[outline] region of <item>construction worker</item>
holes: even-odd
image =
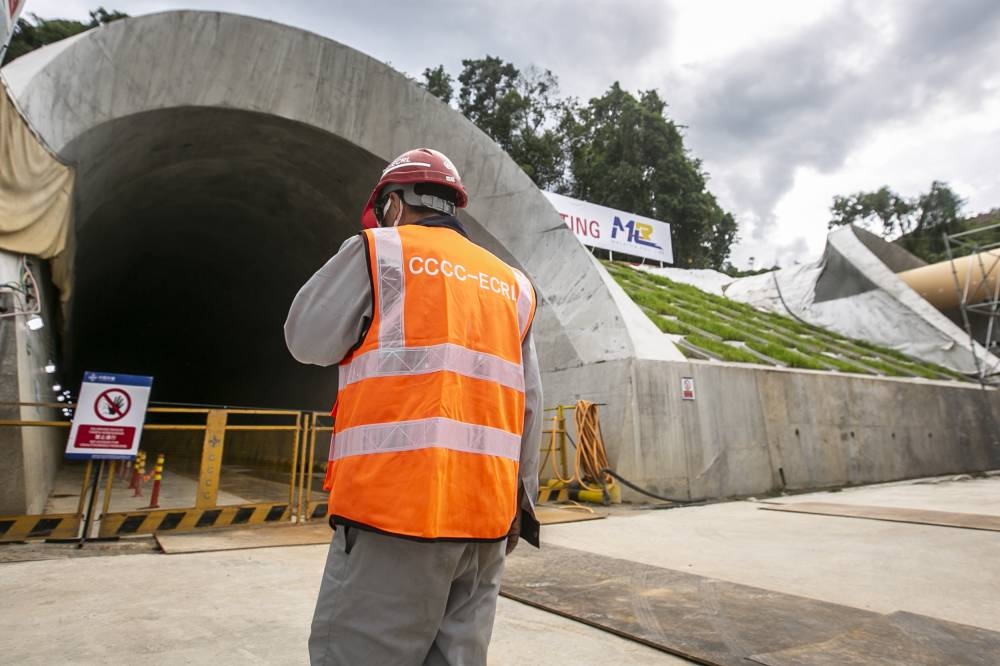
[[[339,363],[339,386],[325,488],[330,489],[329,514],[334,531],[312,624],[309,648],[312,664],[485,664],[504,561],[521,537],[538,547],[538,527],[533,508],[537,479],[541,387],[531,329],[536,296],[526,276],[470,240],[455,212],[469,201],[458,172],[447,157],[433,149],[406,151],[385,168],[364,209],[364,231],[351,239],[298,291],[284,327],[288,348],[298,361],[325,366]]]

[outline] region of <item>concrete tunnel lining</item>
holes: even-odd
[[[530,274],[542,298],[534,332],[544,371],[636,356],[634,335],[600,270],[521,169],[468,120],[389,67],[353,49],[298,29],[237,15],[184,11],[150,15],[116,22],[23,57],[4,69],[4,80],[23,117],[52,152],[76,168],[74,284],[67,333],[69,366],[73,374],[90,367],[155,374],[157,399],[324,408],[332,397],[333,371],[298,367],[284,349],[279,326],[295,289],[357,228],[358,211],[381,167],[402,150],[421,145],[437,146],[458,165],[472,197],[465,217],[474,238]],[[205,283],[176,280],[186,269]],[[253,275],[239,272],[239,264],[253,265]]]

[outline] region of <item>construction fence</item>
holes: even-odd
[[[332,422],[326,413],[275,409],[224,409],[178,406],[149,407],[142,435],[141,454],[131,461],[59,461],[43,510],[29,515],[0,515],[0,543],[34,538],[75,539],[80,536],[95,474],[102,474],[95,502],[94,522],[96,529],[86,536],[110,537],[239,525],[303,523],[326,517],[326,498],[322,484]],[[0,442],[12,442],[11,429],[19,435],[38,429],[53,430],[51,440],[64,442],[72,422],[64,420],[0,418]],[[29,407],[35,412],[64,408],[64,404],[20,403],[7,407]]]
[[[327,494],[322,490],[333,418],[322,412],[270,409],[239,409],[186,406],[156,406],[148,408],[139,456],[129,461],[62,461],[60,451],[50,456],[56,469],[42,510],[16,515],[0,515],[0,543],[30,539],[75,540],[82,535],[87,508],[93,502],[93,526],[86,538],[102,538],[247,525],[305,523],[326,518]],[[576,404],[549,409],[542,437],[539,502],[560,501],[621,502],[619,489],[587,459],[593,437],[588,437],[585,418],[567,424],[567,416],[579,408]],[[49,444],[64,447],[71,420],[37,418],[0,418],[0,449],[12,442],[11,431],[22,435],[39,430],[49,431]],[[4,403],[0,406],[16,410],[27,407],[33,415],[54,413],[67,406],[60,403]],[[101,480],[91,501],[95,473]]]

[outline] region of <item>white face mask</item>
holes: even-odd
[[[401,219],[402,209],[401,200],[397,208],[397,212],[395,217],[391,223],[386,220],[386,215],[388,214],[392,201],[391,197],[387,197],[386,200],[385,206],[382,212],[382,217],[385,222],[382,226],[389,227],[396,227]]]

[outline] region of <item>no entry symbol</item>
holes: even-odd
[[[131,407],[131,399],[128,393],[120,389],[116,389],[112,388],[104,391],[99,395],[95,402],[94,409],[96,415],[101,419],[108,422],[120,420],[126,416]]]

